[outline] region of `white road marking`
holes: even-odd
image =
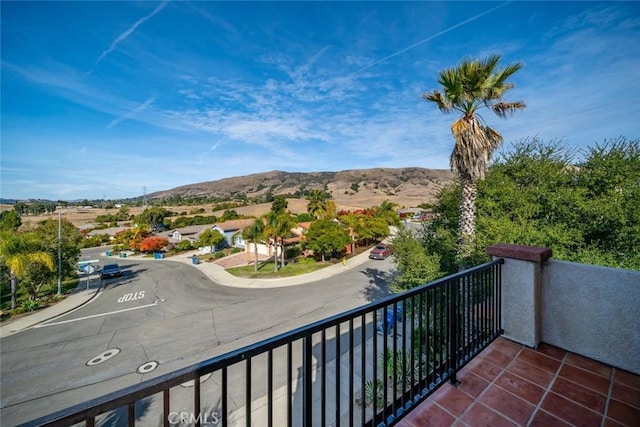
[[[128,308],[114,311],[110,312],[97,314],[83,317],[79,318],[61,321],[57,322],[47,323],[36,325],[35,324],[34,328],[38,328],[57,325],[69,323],[88,319],[110,315],[128,311],[145,308],[158,305],[155,301],[154,303],[148,304],[141,306]]]

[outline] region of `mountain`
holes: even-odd
[[[186,185],[167,190],[147,194],[147,199],[167,199],[178,196],[185,198],[198,197],[207,197],[225,199],[230,199],[242,196],[259,199],[263,198],[270,192],[274,195],[283,194],[301,196],[306,194],[312,189],[321,189],[327,192],[340,207],[366,207],[377,205],[386,199],[405,207],[414,206],[427,202],[433,202],[439,190],[453,182],[454,176],[450,170],[413,168],[382,168],[347,170],[336,172],[311,172],[307,173],[274,171]]]

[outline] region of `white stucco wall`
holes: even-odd
[[[541,303],[542,309],[542,341],[556,346],[635,373],[640,375],[640,271],[619,269],[553,260],[549,260],[542,269]]]

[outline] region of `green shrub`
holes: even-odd
[[[39,302],[36,300],[28,299],[30,300],[23,301],[21,307],[24,313],[25,312],[31,312],[37,310],[39,307]]]

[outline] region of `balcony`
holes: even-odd
[[[232,352],[35,420],[30,425],[180,425],[263,426],[388,425],[411,426],[440,425],[636,425],[640,415],[640,332],[637,319],[640,302],[640,272],[553,261],[549,249],[497,244],[488,249],[494,261],[306,326]]]

